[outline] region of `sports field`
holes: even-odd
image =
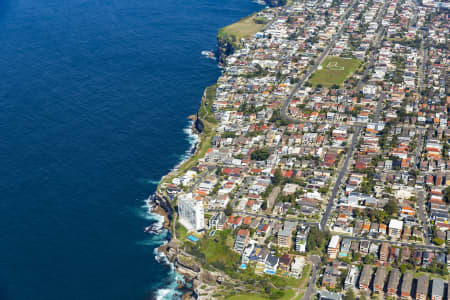
[[[357,70],[361,63],[361,61],[357,59],[346,58],[331,56],[326,58],[322,64],[319,67],[312,75],[308,81],[314,86],[321,85],[324,87],[331,87],[332,85],[336,85],[341,86],[348,77],[349,77]]]

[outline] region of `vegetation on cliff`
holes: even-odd
[[[265,26],[267,22],[266,18],[258,17],[256,13],[241,19],[237,22],[227,26],[220,29],[217,36],[219,42],[226,43],[230,43],[234,49],[240,48],[240,41],[243,37],[245,39],[250,37],[257,32],[262,30]]]

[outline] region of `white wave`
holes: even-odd
[[[158,252],[159,245],[160,246],[168,241],[166,240],[168,232],[165,230],[158,235],[152,235],[150,239],[139,242],[140,244],[154,247],[155,259],[159,262],[170,266],[170,270],[168,276],[170,283],[166,286],[162,287],[155,292],[156,300],[164,300],[181,299],[182,293],[177,289],[179,281],[184,283],[184,277],[176,272],[174,266],[167,258],[164,253]],[[190,145],[189,149],[180,157],[180,161],[172,170],[176,170],[182,163],[189,159],[194,152],[200,136],[194,132],[192,128],[193,124],[193,120],[190,120],[187,126],[182,130],[186,135],[186,139]],[[147,199],[144,206],[147,210],[143,216],[145,219],[155,221],[158,228],[162,228],[164,223],[164,217],[156,214],[152,213],[152,207],[150,202]],[[160,182],[152,181],[147,182],[156,185]]]
[[[192,128],[193,124],[193,120],[190,120],[188,124],[183,130],[183,131],[186,135],[186,141],[188,141],[190,145],[189,149],[186,150],[180,157],[180,162],[173,168],[176,169],[187,160],[191,157],[194,152],[199,139],[199,135],[194,132]]]
[[[162,230],[160,234],[150,235],[144,240],[138,242],[139,245],[154,247],[155,260],[170,267],[170,270],[168,276],[168,280],[169,284],[155,291],[155,296],[157,300],[166,300],[181,299],[182,293],[177,289],[178,285],[178,282],[184,282],[184,279],[182,275],[176,273],[174,265],[168,260],[164,253],[158,251],[158,248],[162,245],[168,243],[167,238],[168,230]],[[141,209],[139,215],[147,220],[155,222],[152,225],[158,228],[162,228],[164,223],[164,217],[157,214],[151,212],[151,204],[149,199],[145,200],[145,205],[143,205],[144,210]]]
[[[147,179],[146,183],[154,185],[158,185],[160,182],[160,180],[150,180],[152,179],[148,180]]]
[[[169,262],[167,258],[164,254],[159,252],[155,248],[155,254],[158,262],[163,263],[170,266],[169,276],[170,280],[170,284],[163,288],[158,289],[155,294],[157,300],[164,300],[181,299],[182,293],[177,290],[178,282],[184,282],[184,277],[181,275],[175,272],[175,268],[173,264]]]
[[[267,5],[266,1],[262,0],[254,0],[251,2],[256,3],[260,5]]]

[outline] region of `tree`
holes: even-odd
[[[407,269],[407,268],[406,264],[402,264],[401,266],[400,264],[400,270],[403,275],[406,271]]]
[[[354,292],[352,288],[351,288],[348,290],[347,291],[344,297],[343,296],[343,300],[354,300],[356,299],[355,296]]]
[[[358,252],[353,252],[352,257],[352,262],[359,261],[361,258],[361,254]]]
[[[283,176],[281,171],[278,167],[278,170],[277,168],[273,177],[273,184],[275,185],[279,185],[281,184],[283,180]]]
[[[226,216],[231,216],[233,212],[233,207],[232,209],[231,204],[229,201],[225,209],[225,211],[224,211]]]
[[[398,211],[398,205],[396,201],[392,199],[390,199],[384,207],[384,211],[390,216],[397,213]]]
[[[268,160],[266,159],[270,156],[270,152],[269,149],[265,148],[260,148],[262,149],[258,149],[253,152],[252,151],[251,158],[252,160],[261,161]]]
[[[443,198],[446,203],[449,203],[450,201],[450,187],[447,187],[444,191],[444,196]]]
[[[324,232],[318,229],[320,228],[313,226],[310,231],[308,235],[307,242],[307,250],[310,251],[312,250],[324,248],[330,237],[330,233],[327,231]]]
[[[431,241],[433,241],[433,243],[439,246],[443,245],[444,243],[445,242],[441,239],[439,238],[435,238]]]
[[[262,204],[261,208],[263,211],[267,209],[267,200],[264,200],[263,204]]]
[[[368,264],[371,265],[375,263],[375,260],[373,255],[371,254],[369,254],[365,256],[364,259],[364,264]]]

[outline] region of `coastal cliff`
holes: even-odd
[[[168,195],[161,187],[167,185],[172,177],[178,175],[194,166],[197,160],[202,157],[211,146],[212,140],[216,132],[217,120],[214,113],[213,105],[216,95],[217,83],[205,89],[198,112],[188,118],[192,120],[192,129],[198,136],[198,141],[190,158],[178,166],[168,174],[162,178],[153,201],[153,212],[162,215],[164,219],[164,227],[170,231],[167,243],[159,247],[158,251],[164,254],[167,259],[173,266],[176,272],[184,277],[184,283],[179,282],[179,289],[184,292],[183,299],[214,299],[218,289],[237,288],[240,282],[231,279],[227,274],[215,267],[204,265],[202,260],[192,254],[191,250],[182,242],[183,238],[177,228],[177,215],[175,205]],[[268,20],[262,17],[257,12],[230,25],[220,29],[217,36],[218,44],[217,56],[219,64],[225,64],[227,57],[231,55],[237,50],[243,47],[245,39],[249,38],[266,27]],[[277,5],[281,2],[277,1],[272,4]]]
[[[233,46],[233,44],[230,37],[222,37],[218,36],[217,38],[218,42],[217,57],[219,64],[224,64],[227,57],[228,56],[232,54],[236,50],[236,46]]]
[[[268,3],[270,6],[274,7],[286,5],[287,1],[285,0],[269,0]]]

